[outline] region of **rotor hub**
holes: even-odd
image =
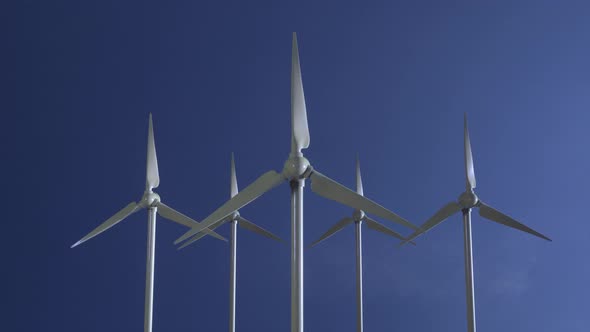
[[[145,193],[142,199],[143,203],[147,206],[145,207],[153,207],[157,205],[161,200],[159,195],[157,193],[150,191]]]
[[[237,220],[240,215],[241,214],[237,211],[234,211],[229,217],[231,222],[232,221]]]
[[[353,220],[356,222],[362,221],[365,217],[365,215],[364,211],[360,210],[355,210],[353,213]]]
[[[479,201],[479,200],[476,194],[472,191],[468,191],[463,193],[459,196],[459,203],[463,209],[467,209],[475,207]]]
[[[302,179],[310,166],[309,161],[305,157],[301,155],[302,156],[292,156],[285,162],[283,170],[283,175],[290,180]]]

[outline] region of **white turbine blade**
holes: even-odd
[[[203,220],[201,224],[194,227],[176,240],[173,244],[177,244],[187,239],[193,235],[227,217],[235,211],[241,208],[254,200],[263,194],[285,181],[285,178],[280,174],[274,171],[270,171],[264,174],[243,190],[220,207],[209,216]]]
[[[347,218],[344,218],[334,225],[325,233],[317,240],[314,242],[309,246],[310,248],[315,246],[326,239],[330,237],[345,227],[353,222],[353,219],[349,217],[345,217]]]
[[[365,197],[358,194],[315,170],[311,173],[312,191],[324,197],[356,209],[362,210],[367,213],[373,214],[383,218],[410,228],[417,230],[418,228],[403,218],[392,212],[380,205]]]
[[[300,152],[303,149],[308,148],[310,141],[304,93],[302,81],[297,40],[296,32],[293,32],[292,51],[291,92],[292,133],[292,153]]]
[[[370,218],[366,217],[365,218],[364,220],[369,228],[382,233],[396,238],[400,240],[404,241],[407,239],[404,237],[400,234],[388,228],[374,220]],[[411,244],[415,245],[415,243],[410,241]]]
[[[464,117],[464,141],[465,159],[466,181],[466,185],[468,189],[472,189],[476,187],[476,180],[474,170],[473,158],[472,153],[467,123],[467,116],[465,112]]]
[[[152,118],[152,114],[150,112],[149,119],[149,130],[148,134],[147,155],[147,165],[146,180],[146,184],[149,189],[156,188],[158,187],[160,182],[158,168],[154,137],[153,128]]]
[[[238,224],[240,226],[255,233],[280,242],[284,242],[281,238],[268,231],[257,225],[249,221],[241,216],[240,216],[236,219],[239,221]]]
[[[360,195],[364,195],[363,188],[361,173],[360,168],[360,163],[359,158],[357,153],[356,168],[356,177],[357,193]]]
[[[142,207],[134,202],[132,202],[97,227],[92,231],[70,247],[73,248],[100,234],[118,223],[130,215],[137,211]]]
[[[519,222],[497,210],[491,207],[480,201],[479,201],[478,205],[479,209],[479,214],[484,218],[515,229],[528,233],[548,241],[552,241],[551,239],[538,232]]]
[[[439,224],[455,213],[461,210],[461,206],[455,202],[450,202],[439,210],[431,217],[416,231],[405,240],[402,244],[403,245],[411,241],[417,237],[425,233]]]
[[[195,235],[191,238],[185,242],[180,246],[176,249],[180,250],[201,239],[202,238],[207,235],[206,233],[202,232]]]
[[[201,232],[194,235],[194,236],[190,238],[180,246],[176,249],[178,250],[182,249],[195,242],[207,235],[207,233],[205,232]],[[213,230],[217,228],[226,223],[230,219],[225,219],[220,222],[216,224],[207,229]]]
[[[231,159],[231,163],[230,188],[230,198],[234,197],[238,192],[238,188],[237,181],[235,166],[234,155],[232,151]]]
[[[177,211],[163,203],[159,202],[157,205],[158,209],[158,214],[165,218],[185,226],[192,228],[200,224],[191,218]],[[203,232],[216,238],[227,242],[227,239],[215,232],[208,228],[204,228]]]

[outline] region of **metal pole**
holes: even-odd
[[[471,217],[471,209],[463,209],[464,236],[465,268],[466,288],[466,298],[467,320],[467,332],[476,332],[475,308],[474,289],[473,270],[472,247]]]
[[[152,332],[153,306],[154,273],[155,250],[156,230],[156,219],[157,207],[150,207],[148,210],[148,227],[147,250],[146,280],[145,299],[144,332]]]
[[[358,221],[355,223],[356,245],[356,279],[357,307],[357,332],[363,332],[363,292],[362,269],[362,228],[361,230],[362,221]]]
[[[291,219],[292,223],[291,267],[291,332],[303,332],[303,197],[304,179],[300,179],[291,181],[292,212]]]
[[[236,264],[237,232],[237,225],[238,221],[235,219],[231,221],[231,227],[230,260],[230,278],[229,309],[229,332],[235,332],[235,313],[236,305],[235,307],[236,295]]]

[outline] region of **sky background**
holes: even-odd
[[[161,182],[157,191],[165,203],[200,221],[228,199],[230,152],[235,152],[240,189],[270,169],[281,170],[290,148],[290,79],[291,31],[297,31],[312,144],[305,154],[317,170],[350,187],[354,186],[354,157],[359,152],[366,195],[418,225],[464,190],[463,141],[463,112],[468,114],[480,198],[555,240],[551,243],[473,216],[473,244],[478,331],[589,332],[590,228],[588,220],[590,89],[590,3],[586,1],[290,1],[18,1],[1,5],[0,88],[3,222],[2,239],[2,331],[141,331],[143,327],[147,218],[144,210],[74,250],[69,246],[128,203],[139,200],[144,189],[148,113],[153,113]],[[395,239],[368,230],[364,231],[365,331],[462,331],[466,330],[462,230],[461,218],[457,215],[419,239],[417,247],[398,247]],[[209,237],[178,253],[172,242],[187,229],[159,217],[156,250],[154,331],[225,331],[227,327],[229,245]],[[240,229],[238,241],[237,331],[289,331],[290,322],[290,248]],[[349,227],[305,254],[305,331],[355,331],[354,228]],[[241,210],[242,215],[287,240],[290,236],[289,189],[284,184]],[[308,181],[305,194],[305,243],[310,243],[352,210],[312,194]],[[411,231],[384,220],[383,224],[407,235]],[[228,225],[218,231],[229,237]]]

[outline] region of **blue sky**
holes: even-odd
[[[462,115],[468,114],[480,198],[555,240],[550,243],[484,220],[474,213],[473,227],[476,310],[479,331],[589,331],[589,278],[590,227],[587,222],[590,103],[590,5],[583,1],[498,1],[483,3],[464,1],[265,2],[163,1],[27,1],[5,5],[0,26],[3,41],[0,109],[5,120],[2,130],[4,224],[2,247],[4,266],[3,325],[14,331],[138,331],[142,329],[145,268],[146,212],[139,213],[75,250],[68,247],[130,201],[140,199],[145,183],[145,152],[148,113],[153,113],[161,181],[157,191],[166,203],[200,221],[229,197],[229,154],[234,151],[241,189],[269,169],[281,170],[290,148],[289,84],[291,32],[297,30],[312,144],[305,154],[319,171],[348,186],[354,187],[354,156],[360,152],[365,194],[418,225],[464,190]],[[396,240],[365,230],[365,331],[456,331],[466,330],[461,219],[457,215],[419,239],[418,246],[398,248]],[[157,232],[154,331],[224,331],[227,325],[228,245],[209,237],[178,253],[172,243],[186,229],[159,218]],[[289,329],[289,247],[241,230],[238,241],[238,331],[276,331]],[[354,331],[354,231],[349,227],[305,254],[305,330]],[[288,240],[289,236],[289,190],[283,185],[242,210],[242,215]],[[305,196],[305,243],[310,243],[352,210],[312,194],[307,184]],[[384,224],[407,235],[411,232],[385,220]],[[218,231],[229,236],[228,226]]]

